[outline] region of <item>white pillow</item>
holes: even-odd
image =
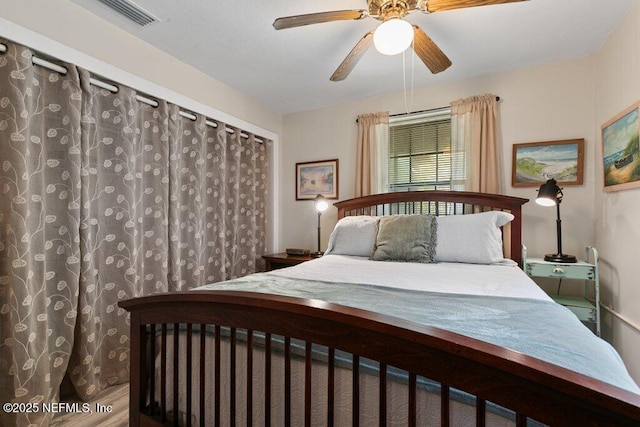
[[[437,218],[437,240],[435,262],[455,262],[479,264],[489,264],[500,263],[504,261],[502,234],[500,228],[514,219],[512,214],[499,211],[491,211],[476,214],[454,215],[441,216]]]
[[[334,254],[370,257],[373,253],[375,247],[378,228],[379,218],[371,216],[348,216],[339,220],[330,236],[328,247],[325,254]]]

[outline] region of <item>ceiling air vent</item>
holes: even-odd
[[[97,0],[101,3],[128,19],[141,26],[146,26],[159,20],[140,7],[127,0]]]

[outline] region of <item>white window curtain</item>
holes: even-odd
[[[469,191],[502,194],[502,164],[500,160],[500,147],[497,135],[498,124],[496,95],[491,94],[485,94],[451,102],[451,113],[452,139],[451,143],[452,163],[452,189]]]
[[[389,185],[388,181],[389,137],[389,112],[379,112],[377,113],[365,114],[358,116],[358,134],[357,147],[355,197],[387,192]]]
[[[502,176],[501,147],[497,133],[498,125],[497,98],[495,94],[485,94],[451,102],[452,116],[452,189],[476,192],[503,194]],[[510,224],[503,228],[503,241],[509,241],[511,234]],[[508,245],[504,247],[505,257],[512,256]]]

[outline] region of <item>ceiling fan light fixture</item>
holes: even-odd
[[[412,25],[408,22],[399,18],[391,18],[382,23],[375,31],[373,37],[373,43],[378,52],[387,55],[395,55],[403,52],[411,45],[414,35],[414,30]]]

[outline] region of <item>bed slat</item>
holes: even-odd
[[[477,398],[476,407],[476,426],[479,427],[485,427],[486,422],[486,403],[485,399]]]
[[[384,363],[380,363],[379,368],[379,423],[380,427],[385,427],[387,423],[387,365]]]
[[[272,350],[272,335],[268,331],[265,335],[265,387],[264,391],[265,411],[265,427],[269,427],[271,424],[271,391],[272,383],[271,378],[272,360],[271,356]]]
[[[174,425],[178,425],[179,421],[179,361],[180,357],[179,342],[179,324],[174,322],[173,329],[173,350],[174,354],[173,373],[173,421]]]
[[[440,396],[441,398],[440,406],[441,412],[441,427],[448,427],[450,424],[450,415],[449,411],[450,409],[449,405],[450,391],[450,387],[444,384],[441,384]]]
[[[285,421],[284,425],[287,427],[291,426],[291,337],[285,337],[284,342],[285,360],[284,358],[285,368],[284,384],[285,388],[284,398],[285,404],[285,409],[284,411]]]
[[[161,339],[161,373],[160,371],[161,379],[161,404],[160,402],[161,419],[164,423],[167,419],[167,393],[166,395],[167,387],[167,324],[163,322],[162,326]]]
[[[215,377],[214,382],[214,400],[215,398],[214,406],[215,410],[214,423],[216,427],[220,426],[221,420],[221,402],[220,398],[221,382],[221,370],[220,366],[221,362],[221,328],[219,325],[215,325],[214,332],[215,336],[214,357],[214,373]]]
[[[409,394],[408,399],[408,412],[409,426],[413,427],[417,425],[417,378],[415,374],[409,372],[408,390]]]
[[[236,374],[237,376],[236,367],[236,359],[237,345],[236,328],[232,327],[230,329],[230,345],[229,364],[230,368],[229,391],[229,425],[234,427],[236,423]]]
[[[199,359],[200,363],[199,378],[199,404],[200,426],[205,427],[206,417],[205,403],[206,393],[205,384],[206,386],[206,366],[207,368],[206,359],[206,324],[200,324],[200,352]]]
[[[247,358],[246,362],[247,366],[247,372],[246,397],[247,405],[246,410],[247,426],[251,426],[253,421],[253,352],[253,330],[249,329],[247,332]]]
[[[188,357],[186,357],[186,414],[192,414],[192,356],[191,358],[192,350],[192,335],[193,329],[192,324],[186,324],[186,349]],[[191,416],[187,416],[186,421],[187,427],[191,427]]]
[[[360,426],[360,380],[359,382],[360,374],[360,357],[355,354],[352,357],[352,425],[356,426]]]
[[[151,371],[149,375],[150,385],[150,397],[149,414],[153,417],[155,414],[155,409],[154,402],[156,401],[155,396],[155,376]],[[150,354],[156,354],[156,339],[155,341],[156,333],[156,325],[152,324],[149,328],[150,344]]]

